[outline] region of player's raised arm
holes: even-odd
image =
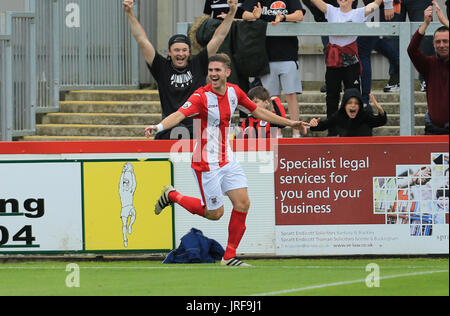
[[[309,123],[298,121],[293,121],[283,117],[277,115],[265,109],[259,107],[251,114],[256,118],[276,125],[287,126],[294,128],[301,129],[304,135],[308,132],[307,131],[306,127],[308,127],[311,125]]]
[[[150,137],[153,133],[158,133],[164,130],[170,129],[176,126],[177,125],[187,117],[182,113],[178,111],[173,113],[169,116],[165,118],[162,122],[157,125],[152,125],[148,126],[145,130],[146,137]]]

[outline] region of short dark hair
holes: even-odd
[[[218,53],[220,54],[216,54],[209,57],[209,63],[214,62],[220,62],[224,64],[228,69],[231,69],[231,60],[229,56],[227,54],[223,53]]]
[[[446,26],[442,26],[440,27],[435,31],[434,35],[436,35],[436,33],[441,32],[449,32],[449,28]]]
[[[250,100],[254,100],[256,98],[263,101],[267,101],[270,100],[270,95],[269,91],[262,86],[257,86],[249,90],[248,95],[248,96]]]

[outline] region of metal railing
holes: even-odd
[[[418,22],[381,22],[353,23],[324,23],[303,22],[299,23],[281,23],[275,27],[268,23],[266,36],[323,36],[344,35],[367,36],[390,36],[399,38],[400,72],[401,91],[400,94],[400,136],[406,136],[415,135],[414,104],[414,85],[415,71],[412,63],[408,55],[407,50],[412,36],[417,30],[422,23]],[[192,24],[184,22],[177,24],[177,32],[186,34]],[[442,24],[434,22],[430,24],[427,30],[427,35],[432,35]]]
[[[61,57],[60,64],[60,86],[62,90],[81,89],[91,89],[104,88],[123,89],[138,86],[138,73],[137,62],[138,50],[129,28],[127,18],[122,9],[122,0],[76,0],[61,0],[57,2],[58,17],[53,22],[60,23],[59,27],[60,33],[58,39],[59,53]],[[37,2],[46,2],[41,0]]]
[[[0,36],[0,141],[10,141],[15,137],[35,134],[35,114],[59,111],[59,91],[78,89],[131,89],[139,87],[138,50],[137,43],[132,37],[126,16],[122,8],[122,0],[30,0],[30,13],[7,12],[5,16],[5,34]]]
[[[6,140],[10,140],[16,136],[21,136],[34,133],[35,125],[36,95],[36,83],[35,79],[36,69],[36,36],[34,19],[34,15],[30,13],[8,12],[6,15],[6,35],[0,36],[0,127],[1,139]]]
[[[58,2],[54,1],[37,1],[33,0],[31,3],[31,11],[35,12],[36,30],[36,67],[37,95],[37,113],[43,112],[45,113],[58,111],[59,107],[59,91],[60,87],[59,78],[59,73],[58,69],[60,64],[58,44],[59,32],[58,20]]]
[[[4,140],[9,139],[11,134],[12,128],[8,123],[13,121],[6,118],[11,116],[8,112],[11,107],[6,104],[12,104],[12,97],[10,92],[12,91],[11,85],[12,81],[10,78],[12,62],[11,59],[12,55],[11,50],[11,35],[0,35],[0,140]]]

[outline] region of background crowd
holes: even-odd
[[[288,114],[292,120],[298,121],[300,114],[297,95],[302,94],[302,80],[299,67],[299,42],[297,36],[266,37],[262,31],[267,23],[277,26],[281,22],[301,22],[306,14],[312,14],[317,23],[340,23],[344,22],[361,23],[380,18],[379,22],[402,22],[406,21],[423,22],[412,39],[408,54],[419,74],[421,90],[427,93],[428,111],[425,117],[425,134],[432,135],[449,133],[448,120],[449,113],[448,88],[448,6],[446,1],[446,15],[435,0],[333,0],[206,0],[204,8],[204,22],[195,35],[195,41],[202,37],[204,49],[197,54],[191,55],[192,38],[178,34],[170,39],[168,58],[159,55],[148,40],[132,11],[126,9],[126,3],[132,6],[133,0],[125,0],[124,4],[133,32],[145,56],[149,69],[157,82],[161,96],[163,117],[168,115],[184,104],[196,89],[206,84],[207,57],[219,52],[225,52],[233,57],[238,49],[242,57],[233,61],[232,69],[236,79],[230,78],[230,82],[237,83],[247,94],[254,86],[263,86],[269,96],[262,105],[280,115],[286,114],[276,110],[278,102],[273,100],[286,99]],[[313,119],[311,130],[328,130],[328,136],[371,136],[373,128],[386,124],[388,115],[371,93],[372,74],[371,53],[375,50],[389,60],[389,80],[383,91],[387,93],[401,90],[399,71],[399,39],[373,36],[330,36],[321,38],[324,48],[324,62],[326,66],[325,84],[320,90],[326,94],[327,116],[326,120]],[[265,122],[258,122],[241,112],[240,121],[243,133],[255,128],[271,129]],[[435,13],[443,26],[432,36],[423,36]],[[168,130],[162,135],[157,135],[156,139],[179,138]],[[281,136],[279,130],[276,134],[263,132],[252,132],[245,135]],[[189,136],[193,137],[192,122],[182,122],[191,131]],[[300,137],[299,130],[293,130],[292,137]],[[258,47],[258,57],[253,54],[252,48]],[[378,109],[376,115],[371,105]]]

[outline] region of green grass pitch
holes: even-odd
[[[73,265],[69,262],[28,262],[0,264],[0,296],[122,296],[284,296],[401,296],[430,295],[449,296],[449,258],[334,259],[294,259],[246,260],[254,266],[250,268],[223,267],[218,264],[195,264],[169,265],[153,261],[117,261],[77,262]]]

